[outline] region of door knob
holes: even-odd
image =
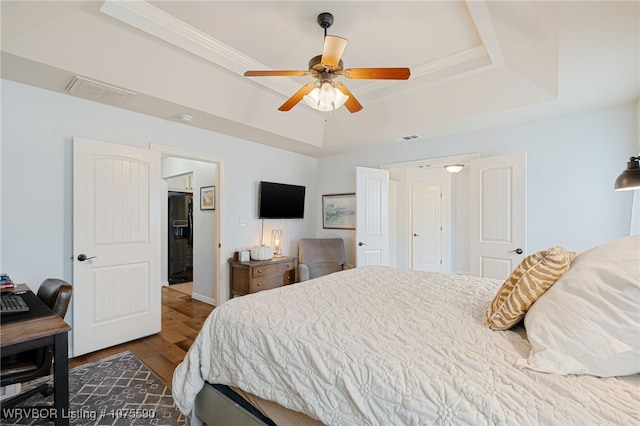
[[[362,242],[358,242],[358,246],[360,246],[367,245],[367,244]]]
[[[413,234],[414,237],[418,237],[420,235],[416,233]]]
[[[94,256],[88,257],[84,254],[80,254],[77,256],[77,260],[83,262],[87,260],[93,259],[98,257]]]
[[[523,250],[521,248],[517,248],[517,249],[509,251],[509,253],[514,253],[514,252],[519,255],[523,253]]]

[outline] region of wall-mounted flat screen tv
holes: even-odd
[[[262,219],[301,219],[304,215],[305,186],[293,185],[261,181],[259,185],[258,216]]]

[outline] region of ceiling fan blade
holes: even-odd
[[[353,79],[383,79],[406,80],[410,77],[410,68],[353,68],[351,69],[345,69],[342,73],[343,76]]]
[[[321,59],[321,63],[325,65],[330,67],[334,67],[338,65],[347,44],[347,39],[337,36],[327,35],[325,38],[322,56]]]
[[[345,85],[339,82],[334,82],[334,86],[339,90],[345,95],[349,97],[344,105],[351,113],[359,112],[363,107],[350,91]]]
[[[288,70],[262,70],[264,71],[256,70],[249,70],[244,73],[244,76],[249,77],[253,77],[276,76],[304,76],[308,74],[308,71]]]
[[[299,102],[302,100],[304,96],[312,91],[315,86],[315,82],[313,82],[305,85],[300,89],[284,103],[277,109],[280,111],[288,111]]]

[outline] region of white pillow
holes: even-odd
[[[640,373],[640,235],[618,239],[590,249],[576,256],[567,272],[533,304],[525,317],[525,326],[532,348],[528,360],[520,359],[517,365],[538,371],[562,374],[587,374],[602,377],[619,376]]]

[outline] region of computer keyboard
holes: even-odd
[[[12,294],[4,294],[0,296],[0,313],[2,314],[17,313],[29,311],[29,307],[26,303],[20,296]]]

